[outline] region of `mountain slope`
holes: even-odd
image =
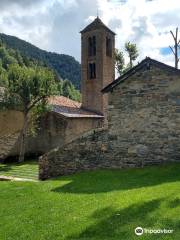
[[[51,68],[63,79],[67,79],[71,81],[76,88],[80,89],[80,81],[81,77],[80,70],[80,65],[78,61],[76,61],[74,57],[68,55],[49,52],[42,50],[35,46],[27,42],[16,37],[0,33],[0,40],[9,47],[19,51],[21,54],[30,58],[36,59],[36,60],[44,62]]]

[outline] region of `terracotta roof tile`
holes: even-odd
[[[76,101],[74,101],[66,97],[60,96],[53,96],[49,98],[49,104],[53,106],[53,107],[52,111],[57,113],[66,117],[77,118],[103,118],[103,115],[98,114],[92,111],[86,110],[81,107],[82,104]]]
[[[54,105],[58,105],[68,107],[80,108],[81,107],[81,103],[70,99],[66,97],[62,96],[53,96],[49,98],[49,104]]]

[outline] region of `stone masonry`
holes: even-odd
[[[16,143],[18,140],[18,139],[20,132],[21,127],[22,129],[23,119],[23,115],[20,113],[16,111],[12,111],[10,110],[8,111],[0,111],[0,161],[1,161],[9,155],[13,147]]]
[[[139,70],[120,84],[115,87],[109,94],[108,120],[109,125],[107,130],[97,130],[89,133],[58,149],[56,149],[45,155],[39,160],[40,172],[40,179],[45,179],[51,177],[72,173],[84,170],[112,168],[139,167],[155,164],[161,164],[171,162],[180,162],[180,143],[179,139],[180,131],[180,76],[179,72],[173,72],[153,66],[149,69],[143,69]]]
[[[150,70],[140,71],[113,89],[113,92],[109,94],[110,99],[109,104],[109,135],[116,140],[113,142],[117,143],[114,148],[123,163],[130,165],[133,161],[136,166],[140,160],[142,165],[156,164],[174,161],[180,161],[180,144],[179,140],[180,128],[180,75],[152,66]]]
[[[40,155],[50,151],[58,146],[62,146],[66,143],[70,142],[80,136],[87,131],[94,129],[101,126],[101,119],[91,118],[65,118],[58,114],[52,112],[48,112],[43,118],[40,123],[38,130],[35,135],[28,135],[26,141],[26,155]],[[21,112],[15,111],[1,111],[0,114],[0,159],[4,159],[18,156],[19,152],[19,138],[20,134],[23,124],[23,116]]]

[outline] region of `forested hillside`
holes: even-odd
[[[32,58],[45,63],[56,72],[61,79],[67,79],[72,82],[74,86],[78,89],[80,89],[80,80],[81,76],[80,71],[80,65],[78,61],[76,61],[74,57],[68,55],[60,54],[44,51],[29,43],[16,37],[3,34],[0,34],[0,39],[7,47],[11,48],[20,52],[22,56],[25,56],[29,58]]]
[[[66,97],[68,97],[74,100],[79,101],[80,99],[80,94],[79,90],[76,90],[74,86],[69,80],[65,79],[65,80],[61,79],[56,75],[54,71],[50,69],[41,62],[36,61],[38,60],[28,58],[28,57],[21,55],[19,51],[10,48],[6,46],[1,42],[0,43],[0,88],[2,87],[7,88],[11,87],[9,84],[10,82],[13,88],[14,86],[14,82],[16,82],[12,79],[16,78],[16,79],[20,76],[19,72],[28,76],[28,73],[34,73],[39,81],[40,81],[41,75],[43,78],[43,74],[51,74],[52,78],[55,81],[56,85],[56,95],[62,95]],[[38,75],[34,72],[37,72],[42,73],[37,76]]]

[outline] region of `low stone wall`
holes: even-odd
[[[113,135],[110,135],[108,130],[102,129],[96,129],[98,130],[91,131],[83,135],[82,137],[75,140],[70,143],[66,144],[60,148],[57,148],[46,154],[40,157],[39,162],[39,179],[44,180],[53,177],[70,174],[81,171],[85,170],[106,169],[116,169],[125,168],[142,167],[146,165],[151,165],[159,163],[158,158],[155,162],[153,158],[152,161],[146,161],[149,152],[147,147],[142,144],[135,144],[128,148],[127,145],[128,140],[124,143],[119,141],[117,137]]]
[[[96,129],[98,130],[91,131],[85,134],[81,137],[65,145],[60,148],[55,149],[39,158],[39,178],[43,180],[52,177],[69,174],[86,169],[86,170],[95,169],[102,166],[106,167],[106,161],[104,161],[104,152],[107,151],[107,146],[103,143],[106,142],[106,131],[102,129]]]
[[[143,160],[146,154],[147,156],[147,149],[142,145],[135,146],[132,150],[128,152],[128,159],[123,159],[119,153],[124,151],[124,145],[118,141],[114,136],[109,135],[108,130],[104,129],[96,129],[98,130],[91,131],[85,134],[80,138],[73,141],[42,156],[39,160],[39,178],[42,180],[57,176],[70,174],[84,170],[107,169],[113,169],[129,167],[142,167],[144,164]]]

